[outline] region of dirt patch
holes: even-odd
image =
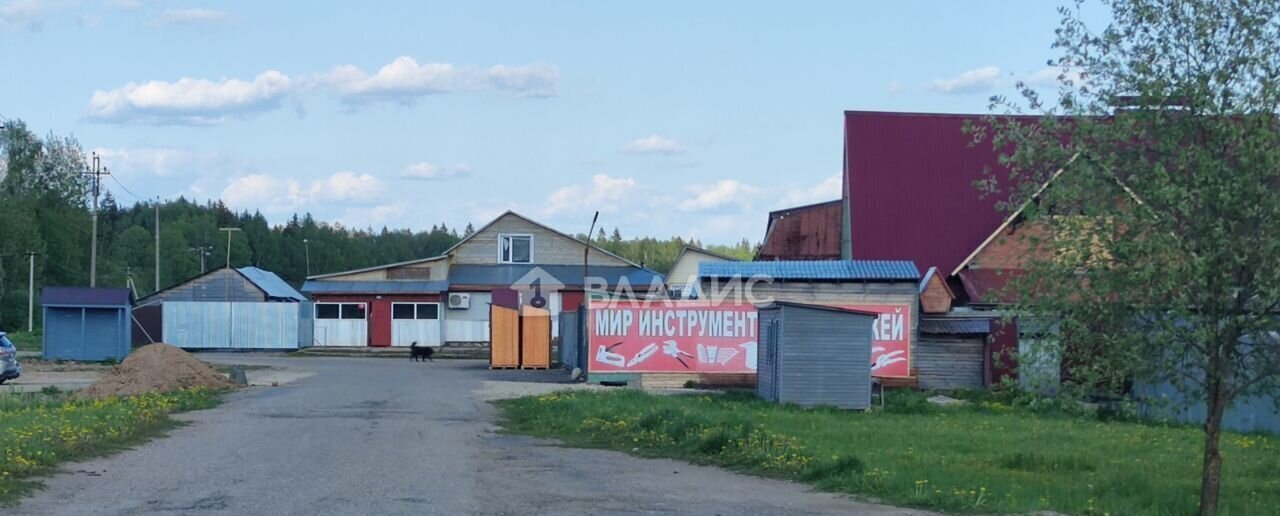
[[[209,365],[177,347],[161,343],[156,343],[139,348],[95,383],[77,395],[82,398],[90,399],[114,396],[126,396],[156,392],[164,392],[194,387],[215,388],[234,388],[236,384]]]

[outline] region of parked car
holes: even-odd
[[[18,378],[21,374],[21,368],[17,358],[17,352],[16,348],[6,336],[5,332],[0,332],[0,385],[9,380]]]

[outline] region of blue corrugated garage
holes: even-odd
[[[130,326],[132,295],[130,289],[118,288],[45,287],[41,294],[41,303],[44,312],[43,335],[43,357],[47,360],[69,360],[88,361],[121,360],[130,353]]]

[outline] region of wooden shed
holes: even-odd
[[[46,287],[42,291],[40,301],[44,312],[43,325],[43,359],[48,360],[71,360],[88,361],[121,360],[131,351],[130,328],[132,293],[128,288],[111,288]]]
[[[868,409],[871,402],[871,342],[874,323],[879,314],[826,306],[777,301],[757,307],[760,342],[758,361],[757,394],[770,401],[794,403],[805,406],[828,405],[846,409]]]

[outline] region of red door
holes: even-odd
[[[369,320],[369,341],[368,345],[374,347],[386,347],[391,345],[391,301],[376,300],[371,303],[371,308]]]

